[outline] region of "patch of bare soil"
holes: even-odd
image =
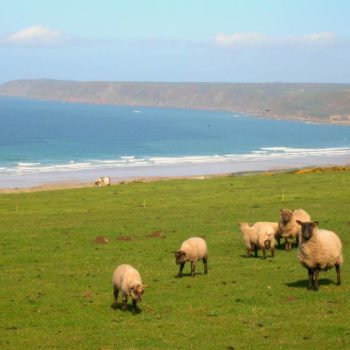
[[[147,235],[146,236],[146,237],[151,238],[164,238],[166,237],[163,233],[162,231],[155,231]]]
[[[95,243],[98,244],[107,244],[109,241],[107,237],[101,236],[97,236],[95,239]]]

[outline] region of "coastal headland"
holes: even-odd
[[[42,79],[43,80],[15,80],[0,85],[0,96],[13,96],[81,103],[125,105],[130,106],[165,107],[191,109],[218,110],[235,112],[270,118],[301,120],[311,122],[323,123],[350,124],[350,84],[294,83],[179,83],[147,82],[111,82],[95,81],[85,82]]]

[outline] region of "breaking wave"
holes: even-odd
[[[281,159],[286,160],[290,159],[314,157],[350,156],[350,147],[324,148],[302,148],[280,147],[262,147],[247,154],[236,154],[197,156],[167,157],[158,156],[146,157],[138,157],[131,155],[122,156],[116,159],[90,159],[78,161],[71,160],[66,162],[58,163],[30,162],[19,162],[0,166],[0,174],[18,175],[25,174],[54,173],[73,172],[97,169],[124,168],[150,167],[155,166],[163,167],[170,166],[220,163],[227,162],[240,162],[244,161],[248,162],[261,161],[273,159]]]

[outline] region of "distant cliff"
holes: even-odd
[[[177,83],[109,82],[87,82],[48,80],[16,80],[0,85],[0,95],[15,96],[84,103],[111,104],[137,106],[170,107],[196,109],[213,109],[245,113],[274,118],[284,118],[299,119],[320,122],[329,122],[350,124],[350,84],[316,84],[294,83]]]

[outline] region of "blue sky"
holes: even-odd
[[[102,0],[38,1],[0,0],[0,54],[1,60],[0,83],[15,79],[31,79],[46,78],[76,80],[141,81],[277,82],[317,82],[350,83],[350,1],[346,0],[259,0],[201,0]]]

